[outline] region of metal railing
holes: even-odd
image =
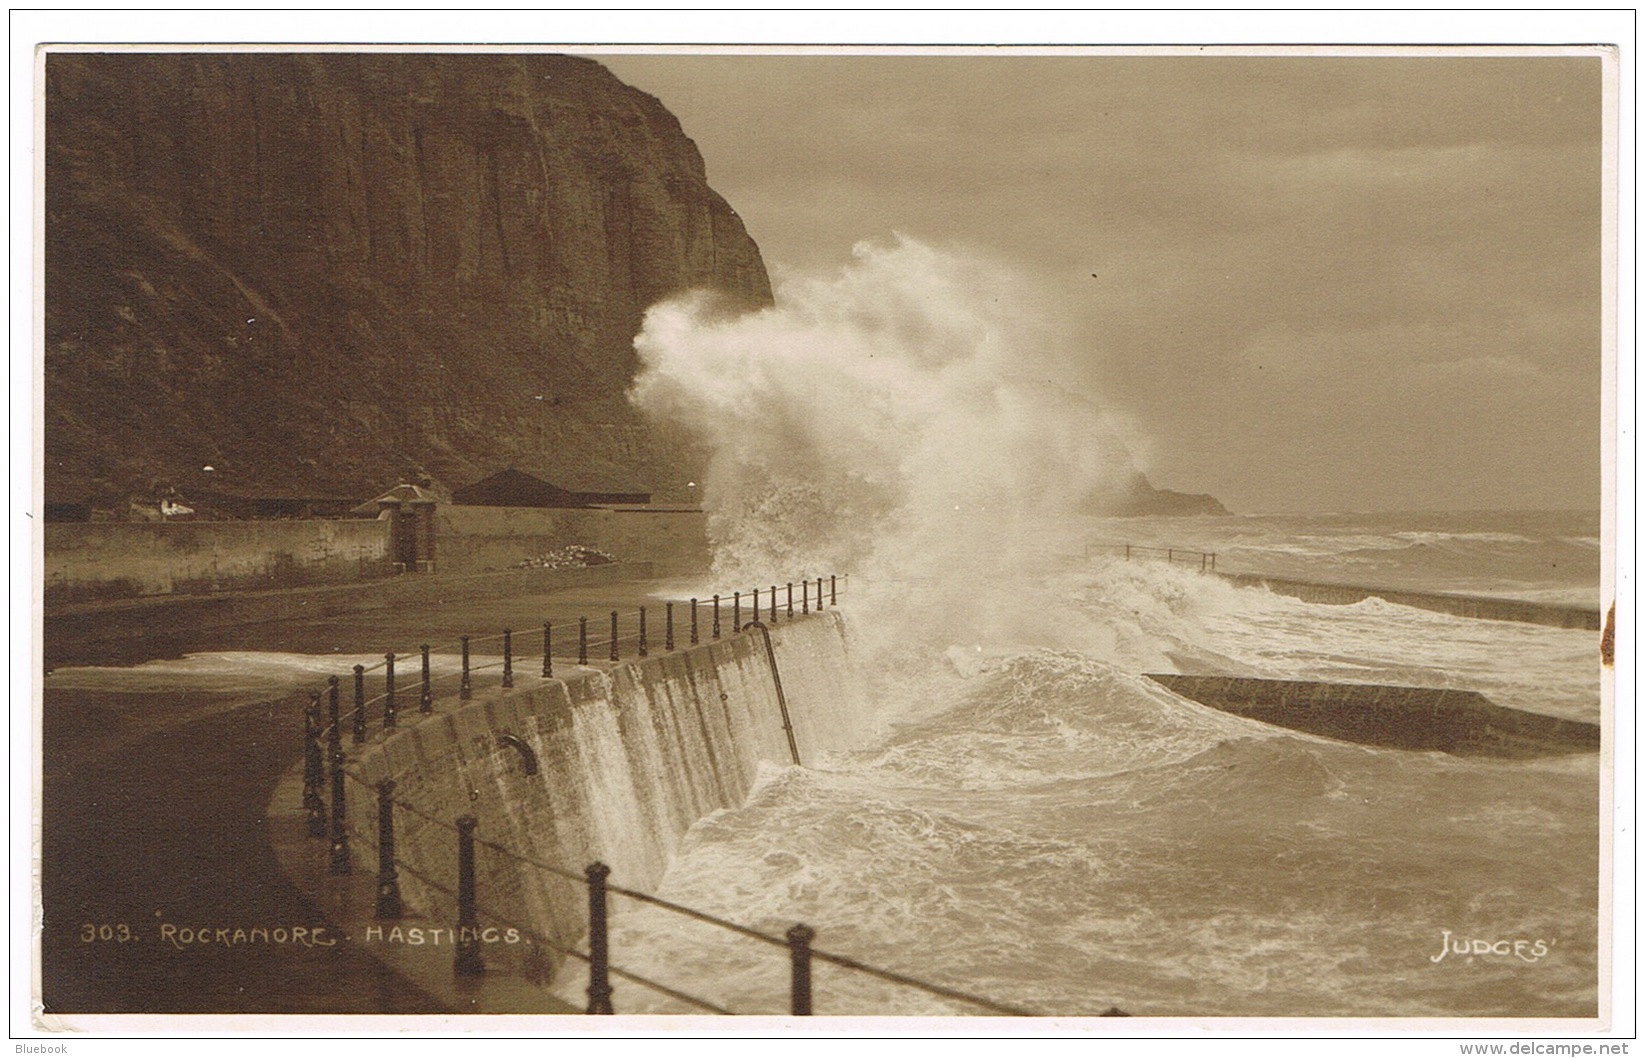
[[[511,929],[545,949],[589,965],[588,1014],[612,1013],[612,976],[707,1012],[734,1013],[727,1008],[610,963],[608,950],[607,901],[613,894],[787,950],[789,956],[790,1014],[812,1014],[811,967],[819,961],[996,1014],[1027,1016],[1038,1013],[812,947],[817,931],[799,922],[779,936],[609,882],[609,867],[593,862],[579,873],[475,836],[480,822],[472,815],[446,820],[396,796],[392,777],[372,785],[348,768],[342,740],[346,729],[356,745],[365,741],[373,717],[384,735],[395,728],[412,688],[398,682],[397,665],[408,656],[417,661],[415,692],[418,714],[428,714],[454,689],[460,701],[472,698],[478,673],[497,674],[497,687],[514,687],[515,660],[541,660],[541,677],[553,678],[555,662],[575,657],[578,667],[589,667],[591,654],[610,662],[648,655],[654,642],[653,607],[629,611],[610,611],[591,639],[588,617],[578,618],[575,655],[550,621],[543,624],[541,655],[516,656],[513,629],[482,637],[463,636],[438,650],[422,643],[413,652],[385,654],[379,663],[353,666],[350,709],[343,712],[343,679],[332,675],[322,690],[313,691],[305,714],[303,802],[309,836],[330,840],[329,872],[341,875],[353,873],[352,840],[376,845],[378,864],[376,918],[392,920],[404,914],[398,878],[401,871],[455,902],[457,914],[452,972],[459,977],[485,973],[482,918]],[[663,604],[665,652],[753,629],[769,635],[766,627],[835,607],[847,578],[829,576]],[[588,895],[588,943],[586,952],[560,944],[481,901],[477,889],[476,848],[482,848],[560,880],[582,883]],[[397,854],[395,809],[455,833],[457,840],[457,878],[441,881]],[[364,835],[353,824],[347,808],[350,781],[377,798],[377,833]],[[435,675],[430,659],[452,649],[460,650],[461,668]],[[500,645],[501,657],[475,664],[474,646]],[[381,672],[382,692],[367,696],[366,677]],[[528,768],[536,755],[526,746]],[[784,715],[793,754],[792,729]]]
[[[1165,548],[1125,543],[1087,543],[1085,547],[1085,557],[1089,558],[1096,554],[1110,554],[1122,557],[1127,561],[1136,560],[1164,561],[1170,564],[1197,566],[1202,571],[1215,571],[1217,553],[1170,547]]]
[[[433,713],[436,702],[455,694],[460,701],[470,700],[479,684],[512,689],[523,667],[535,668],[543,678],[554,678],[556,664],[587,668],[651,655],[722,638],[755,620],[773,625],[835,607],[850,584],[847,576],[831,575],[681,600],[666,600],[661,606],[609,611],[592,621],[584,614],[571,626],[546,621],[531,631],[509,629],[483,636],[466,635],[434,646],[427,643],[384,654],[381,662],[354,665],[347,683],[351,693],[343,704],[345,677],[330,676],[322,689],[309,692],[313,703],[325,699],[330,707],[329,723],[318,728],[321,737],[327,737],[333,725],[347,724],[353,745],[365,742],[372,728],[393,730],[414,698],[418,714]],[[457,668],[436,672],[435,659],[456,659]],[[540,646],[523,653],[518,648],[540,635]],[[367,677],[372,677],[381,689],[369,694]],[[415,665],[415,675],[405,675]]]
[[[449,821],[395,796],[396,782],[384,780],[376,784],[378,830],[374,838],[349,827],[356,840],[375,841],[378,852],[376,919],[393,921],[404,915],[398,877],[402,871],[456,903],[457,926],[454,930],[453,975],[472,976],[487,972],[482,943],[488,932],[485,921],[514,931],[545,949],[588,965],[587,1014],[613,1014],[613,976],[701,1010],[722,1014],[745,1013],[659,982],[613,963],[609,956],[608,898],[615,895],[787,951],[789,974],[789,1014],[813,1014],[812,963],[823,962],[996,1015],[1039,1016],[1038,1012],[931,982],[812,946],[818,931],[803,923],[796,923],[780,936],[638,890],[611,883],[609,867],[597,861],[576,872],[477,836],[480,821],[470,814]],[[480,897],[476,863],[480,848],[559,880],[584,886],[587,896],[587,950],[566,946],[486,904]],[[455,834],[457,845],[455,889],[396,855],[394,816],[398,809]],[[371,789],[362,777],[342,768],[343,779]]]

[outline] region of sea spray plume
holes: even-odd
[[[643,366],[630,396],[643,410],[689,426],[714,452],[703,485],[718,576],[766,581],[800,570],[849,570],[875,586],[900,585],[933,633],[971,639],[983,611],[1000,617],[1015,606],[1021,577],[1046,569],[1048,558],[1079,550],[1073,519],[1126,489],[1136,469],[1114,423],[1091,398],[1067,388],[1069,351],[1033,290],[1010,270],[980,257],[900,238],[890,246],[859,244],[852,263],[835,274],[780,276],[775,306],[747,316],[728,317],[701,293],[673,299],[651,309],[636,344]]]

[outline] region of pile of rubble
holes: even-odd
[[[537,556],[528,557],[515,564],[513,568],[563,569],[586,567],[611,563],[616,561],[615,557],[596,548],[580,545],[568,545]]]

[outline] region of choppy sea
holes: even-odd
[[[975,609],[951,604],[891,650],[875,637],[875,621],[909,619],[908,585],[853,581],[847,615],[864,669],[861,701],[839,715],[848,746],[799,767],[769,767],[745,804],[698,821],[662,881],[660,895],[776,934],[801,921],[817,929],[817,948],[1047,1014],[1094,1015],[1114,1006],[1137,1016],[1592,1017],[1597,1006],[1600,770],[1596,754],[1526,760],[1472,758],[1347,744],[1235,717],[1175,696],[1140,675],[1163,671],[1469,688],[1504,706],[1599,722],[1602,708],[1597,633],[1451,616],[1373,600],[1325,606],[1230,584],[1190,563],[1126,560],[1095,544],[1120,541],[1218,552],[1217,568],[1354,584],[1507,596],[1599,607],[1601,531],[1593,513],[1470,512],[1091,521],[1034,583],[977,587]],[[789,975],[782,951],[622,901],[613,919],[612,961],[741,1012],[785,1012]],[[962,1003],[821,964],[814,983],[818,1014],[975,1014]],[[619,1012],[690,1012],[691,1008],[619,981]]]

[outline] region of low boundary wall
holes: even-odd
[[[706,515],[700,510],[603,508],[567,509],[442,505],[435,512],[436,563],[440,571],[466,573],[506,569],[570,545],[585,545],[607,553],[622,562],[651,562],[662,576],[708,569],[710,558],[706,532]]]
[[[374,520],[323,520],[143,523],[56,523],[44,525],[44,595],[46,605],[172,594],[191,594],[362,581],[391,573],[388,522]]]

